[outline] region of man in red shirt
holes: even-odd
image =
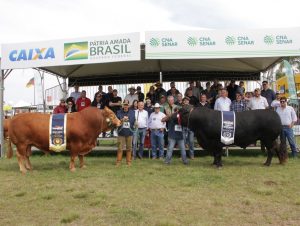
[[[78,112],[91,105],[91,101],[90,99],[86,97],[86,92],[84,89],[81,93],[81,97],[77,99],[76,103],[76,107]]]
[[[66,106],[65,101],[66,100],[62,99],[61,98],[60,103],[57,107],[54,108],[53,113],[53,114],[66,113],[67,109]]]

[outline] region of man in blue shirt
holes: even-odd
[[[118,111],[117,112],[117,118],[121,120],[122,124],[120,128],[118,130],[118,147],[116,164],[118,167],[121,163],[123,154],[123,150],[126,150],[126,161],[128,166],[132,165],[131,164],[132,141],[135,119],[135,114],[133,110],[129,110],[129,102],[128,100],[124,100],[122,106],[123,108]]]
[[[186,157],[186,153],[184,140],[183,131],[181,124],[180,116],[181,115],[177,114],[177,117],[173,115],[169,116],[166,116],[166,117],[162,119],[162,122],[168,121],[168,146],[167,153],[165,161],[166,164],[170,164],[174,147],[176,142],[181,151],[181,156],[183,163],[184,164],[188,164],[188,161]]]

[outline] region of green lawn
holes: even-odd
[[[16,158],[0,160],[0,225],[137,225],[268,225],[300,225],[300,159],[290,159],[287,165],[281,166],[275,158],[271,167],[264,167],[265,156],[259,151],[248,150],[246,151],[231,151],[229,157],[224,159],[224,167],[220,171],[211,166],[212,158],[203,152],[188,166],[182,164],[178,156],[174,156],[171,165],[164,165],[162,161],[146,159],[134,161],[132,167],[128,167],[124,164],[117,169],[114,165],[115,159],[114,155],[95,153],[86,158],[87,169],[82,170],[78,169],[74,174],[68,171],[69,157],[65,155],[43,156],[36,154],[30,158],[35,170],[24,175],[19,172]]]

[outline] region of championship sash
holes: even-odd
[[[67,114],[54,114],[50,116],[49,127],[49,150],[56,151],[54,152],[59,152],[65,150],[66,150],[67,141],[66,138],[66,130],[67,118]]]
[[[221,113],[222,117],[221,128],[221,142],[226,145],[229,145],[234,143],[235,127],[235,112],[231,111],[222,111]]]

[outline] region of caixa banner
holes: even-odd
[[[297,28],[244,30],[209,30],[187,31],[158,31],[146,32],[146,59],[198,59],[221,58],[264,57],[300,56],[300,27]]]
[[[95,37],[66,40],[60,40],[28,43],[8,44],[2,45],[2,54],[1,52],[2,69],[27,68],[66,65],[87,64],[124,61],[133,61],[140,60],[140,33],[130,33],[128,34],[121,34],[106,36]]]

